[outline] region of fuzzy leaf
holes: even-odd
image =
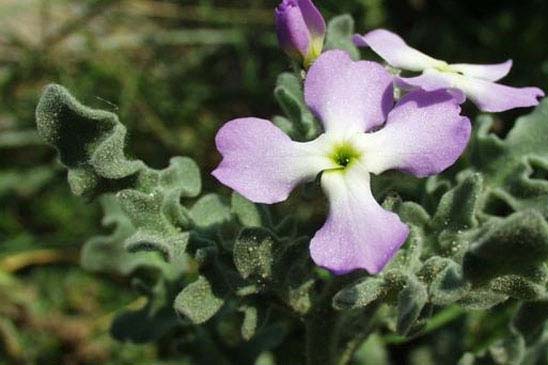
[[[159,193],[146,194],[133,190],[124,190],[116,194],[125,212],[131,219],[134,226],[138,227],[135,233],[125,241],[126,248],[130,251],[149,250],[156,250],[162,253],[168,260],[172,260],[183,255],[185,251],[189,236],[188,232],[183,232],[172,224],[162,213],[163,196]]]
[[[465,277],[475,282],[481,282],[504,274],[522,273],[524,269],[540,264],[548,259],[548,225],[541,215],[534,211],[516,213],[507,218],[496,223],[484,234],[465,256],[463,265]]]
[[[58,85],[49,85],[45,90],[36,109],[36,119],[39,135],[48,143],[52,145],[57,149],[61,162],[70,170],[69,179],[72,190],[78,195],[92,196],[99,191],[114,191],[120,188],[131,186],[134,181],[130,178],[145,166],[139,160],[128,160],[125,156],[123,151],[126,133],[126,129],[118,120],[117,116],[109,112],[89,108],[81,104],[64,88]]]
[[[447,230],[456,231],[468,229],[475,227],[477,223],[475,215],[477,205],[483,184],[483,180],[480,174],[472,174],[465,179],[462,183],[442,196],[435,214],[433,218],[432,224],[438,230],[442,229]]]
[[[544,283],[545,279],[541,280],[542,286],[522,276],[516,275],[507,275],[505,276],[501,276],[494,279],[490,282],[489,287],[492,291],[510,296],[511,297],[528,301],[541,299],[546,297],[546,289]]]
[[[327,25],[327,29],[325,45],[325,50],[340,49],[348,52],[353,60],[358,60],[360,56],[357,48],[352,41],[352,37],[354,34],[354,20],[351,15],[346,14],[332,18]]]
[[[470,284],[464,280],[461,267],[449,259],[447,266],[436,275],[429,288],[432,303],[438,305],[448,305],[455,302],[464,296],[470,288]]]
[[[118,120],[117,116],[109,112],[89,108],[79,103],[60,85],[50,85],[45,90],[36,111],[37,126],[40,136],[58,150],[61,162],[68,168],[68,179],[74,194],[93,197],[101,193],[118,191],[116,196],[125,213],[130,219],[136,231],[126,241],[126,248],[132,251],[143,250],[157,250],[170,260],[181,257],[185,250],[189,234],[181,230],[190,228],[189,212],[179,203],[182,197],[193,197],[199,194],[201,187],[200,173],[196,164],[190,158],[176,157],[171,159],[169,167],[163,170],[155,170],[147,167],[140,160],[128,160],[124,153],[126,129]]]
[[[241,330],[242,338],[247,341],[251,340],[261,329],[266,323],[267,315],[265,311],[263,306],[253,305],[245,305],[239,308],[239,309],[243,314],[244,317],[242,323]]]
[[[419,316],[428,299],[428,295],[426,287],[420,282],[414,278],[410,278],[407,282],[405,288],[398,294],[398,309],[397,332],[402,335],[406,335],[409,331]]]
[[[548,182],[546,173],[548,164],[548,98],[545,98],[531,114],[519,118],[504,140],[489,132],[494,120],[490,117],[484,117],[478,120],[479,126],[470,146],[469,151],[469,161],[473,169],[483,173],[486,186],[484,209],[488,207],[487,197],[495,193],[509,207],[515,211],[531,209],[536,209],[548,219]]]
[[[472,310],[482,310],[489,309],[507,300],[508,296],[503,294],[497,293],[487,289],[478,289],[470,291],[458,301],[458,304],[464,308]]]
[[[274,95],[280,106],[290,121],[294,124],[297,135],[290,135],[296,139],[310,140],[317,136],[320,130],[318,125],[305,103],[304,98],[301,81],[293,74],[289,73],[283,73],[278,77],[276,87],[274,91]]]
[[[277,244],[273,236],[268,230],[259,228],[247,228],[242,231],[236,240],[234,246],[234,262],[239,272],[244,279],[252,277],[261,280],[272,278],[274,268],[275,256],[275,252]]]
[[[206,277],[200,276],[197,280],[184,288],[175,299],[174,307],[177,312],[189,319],[195,324],[199,324],[205,322],[217,313],[224,303],[224,299],[214,291],[211,284]]]
[[[142,267],[156,267],[164,264],[156,254],[150,253],[129,253],[124,246],[124,241],[136,231],[128,218],[124,213],[116,199],[111,195],[105,195],[99,198],[104,211],[104,216],[102,222],[104,226],[110,227],[114,227],[114,231],[110,235],[98,236],[92,238],[86,242],[82,250],[81,259],[82,266],[87,270],[106,273],[116,273],[125,276],[130,274],[136,269]]]
[[[231,217],[230,209],[225,201],[217,194],[208,194],[201,197],[193,206],[190,211],[190,215],[195,226],[201,229],[211,229],[230,221]]]
[[[333,304],[335,308],[340,310],[347,309],[355,309],[364,307],[370,304],[376,300],[381,299],[385,293],[385,282],[384,278],[378,278],[372,277],[364,280],[342,290],[335,295],[333,299]]]
[[[239,222],[245,227],[260,227],[262,224],[262,220],[260,212],[257,206],[253,203],[246,199],[240,195],[234,192],[231,199],[231,209],[232,213],[236,216]]]
[[[299,139],[300,137],[300,133],[296,125],[291,121],[287,118],[278,115],[273,117],[272,121],[274,125],[275,125],[282,130],[282,131],[293,139]]]
[[[111,328],[111,333],[113,337],[121,341],[129,341],[137,343],[145,343],[159,340],[171,330],[178,326],[176,314],[171,305],[172,297],[172,289],[170,283],[166,281],[162,276],[152,284],[134,278],[133,283],[136,288],[141,290],[143,294],[147,297],[147,303],[138,309],[130,309],[118,314],[113,321]]]

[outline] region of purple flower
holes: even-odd
[[[282,47],[290,57],[299,59],[303,63],[305,67],[309,67],[320,54],[322,50],[326,28],[325,22],[320,12],[314,5],[311,0],[283,0],[276,10],[276,29],[279,42]]]
[[[384,29],[377,29],[363,36],[355,35],[353,41],[358,46],[368,46],[391,66],[405,70],[422,72],[421,76],[406,78],[401,77],[397,81],[398,85],[405,89],[421,88],[428,91],[444,88],[456,88],[462,90],[482,111],[493,112],[498,112],[520,107],[534,106],[538,104],[538,98],[544,96],[544,92],[538,88],[533,87],[516,88],[494,83],[507,75],[512,65],[511,60],[498,64],[483,65],[477,64],[451,64],[431,57],[407,45],[404,40],[397,35]]]
[[[292,140],[268,120],[253,118],[239,118],[226,123],[216,135],[216,145],[224,159],[213,173],[218,180],[254,202],[271,204],[285,200],[297,184],[313,180],[321,173],[321,184],[330,204],[329,215],[323,227],[313,237],[310,248],[312,258],[316,264],[339,274],[362,268],[371,273],[379,273],[406,240],[409,230],[396,214],[383,209],[375,200],[370,189],[370,173],[378,174],[391,169],[398,169],[420,177],[436,174],[453,164],[463,151],[469,138],[471,128],[469,119],[460,115],[460,103],[464,101],[462,93],[443,90],[429,92],[421,90],[410,92],[394,106],[393,91],[393,78],[380,64],[366,61],[353,62],[344,51],[334,50],[323,53],[309,70],[304,86],[305,102],[322,122],[325,132],[313,141],[300,143]]]

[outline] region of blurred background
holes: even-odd
[[[219,159],[213,144],[214,133],[222,123],[236,116],[253,115],[268,118],[279,112],[271,94],[278,74],[289,68],[289,62],[278,48],[273,25],[273,11],[277,1],[255,0],[224,1],[80,0],[0,0],[0,364],[168,364],[163,351],[153,346],[117,343],[109,337],[109,324],[116,311],[136,305],[139,299],[123,277],[90,274],[79,267],[79,249],[87,239],[103,231],[100,225],[101,213],[97,203],[83,201],[70,193],[65,172],[56,161],[56,153],[40,141],[35,131],[34,111],[43,86],[52,82],[63,84],[85,104],[117,113],[129,130],[128,153],[157,168],[164,168],[172,155],[187,155],[195,158],[202,169],[206,192],[220,189],[208,175]],[[316,0],[327,20],[336,15],[350,12],[356,20],[356,30],[362,33],[379,26],[396,31],[412,45],[436,57],[456,62],[496,63],[512,58],[515,65],[505,83],[515,86],[536,86],[548,90],[548,1],[544,0],[336,0]],[[525,111],[520,110],[498,115],[504,121],[510,121]]]

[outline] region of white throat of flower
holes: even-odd
[[[336,133],[324,133],[325,145],[323,151],[324,156],[330,161],[331,168],[324,170],[329,171],[345,173],[351,168],[363,161],[364,151],[360,149],[357,141],[362,133],[355,133],[344,135]]]

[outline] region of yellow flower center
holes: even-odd
[[[348,167],[357,160],[361,157],[361,153],[356,150],[352,145],[348,144],[343,144],[335,146],[333,152],[329,157],[338,165],[340,169],[344,169]]]

